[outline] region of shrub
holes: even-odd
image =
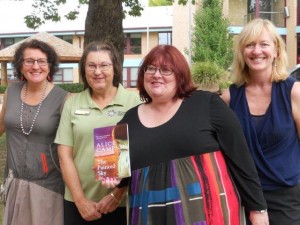
[[[84,90],[83,85],[82,83],[64,83],[62,84],[55,84],[58,86],[67,91],[71,93],[78,93]]]
[[[196,62],[192,64],[192,76],[195,83],[200,85],[209,87],[214,85],[218,85],[222,82],[226,80],[228,78],[228,74],[226,71],[215,64],[210,62]]]
[[[222,82],[219,84],[219,89],[222,90],[230,88],[229,87],[232,83],[232,81],[228,80],[226,80]]]
[[[84,90],[83,85],[84,84],[74,83],[66,83],[64,84],[55,84],[58,86],[67,91],[71,93],[76,93],[80,92]],[[0,85],[0,94],[4,94],[5,91],[7,87],[6,85]]]
[[[5,90],[6,90],[7,86],[0,86],[0,94],[4,94]]]

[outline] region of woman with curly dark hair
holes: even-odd
[[[5,175],[5,183],[1,198],[5,201],[4,225],[36,225],[40,224],[47,225],[63,225],[63,196],[64,186],[61,174],[58,167],[57,149],[55,144],[53,143],[60,118],[60,112],[66,96],[67,92],[60,88],[53,85],[52,82],[54,73],[58,70],[58,57],[54,49],[46,43],[35,39],[23,42],[15,52],[13,63],[15,72],[19,82],[14,83],[8,87],[5,94],[3,107],[0,116],[0,136],[6,131],[7,153],[7,159]]]

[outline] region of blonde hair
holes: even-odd
[[[245,26],[239,35],[234,55],[233,65],[232,63],[234,81],[239,87],[245,83],[249,82],[249,72],[247,64],[245,62],[243,55],[244,48],[250,43],[258,39],[262,35],[264,31],[268,32],[268,33],[273,40],[275,48],[277,52],[277,56],[273,63],[273,67],[271,76],[271,80],[276,82],[287,79],[288,74],[287,69],[287,65],[288,61],[285,46],[285,44],[272,22],[266,19],[257,18],[251,21]]]

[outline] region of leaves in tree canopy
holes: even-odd
[[[35,8],[34,12],[30,13],[31,14],[24,17],[25,23],[29,28],[36,29],[43,24],[48,20],[50,21],[57,22],[61,20],[61,16],[58,12],[58,7],[61,5],[66,4],[67,0],[34,0],[33,7]],[[126,14],[132,16],[140,16],[143,8],[139,2],[139,0],[122,0],[125,7],[129,9],[128,11],[124,11],[124,18]],[[77,6],[69,11],[66,15],[64,15],[67,19],[71,20],[75,20],[78,16],[81,5],[85,4],[89,4],[89,0],[78,0]],[[194,5],[196,0],[178,0],[178,4],[186,5],[188,1],[191,1]],[[169,5],[173,3],[173,0],[160,0],[164,5],[167,4]],[[157,0],[153,0],[154,3]],[[106,0],[109,1],[114,1],[112,0]]]

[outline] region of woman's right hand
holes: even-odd
[[[102,214],[98,211],[97,210],[97,203],[89,200],[85,198],[78,201],[75,201],[76,206],[82,217],[84,219],[88,221],[92,221],[101,218]]]

